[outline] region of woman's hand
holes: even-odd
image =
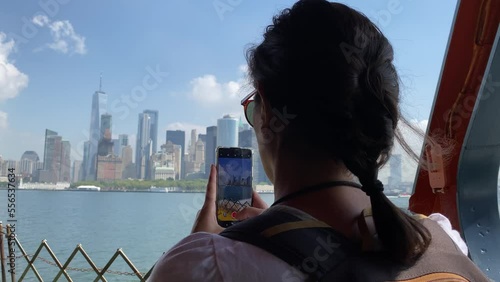
[[[200,211],[199,211],[193,226],[192,233],[198,232],[221,233],[224,229],[220,226],[218,224],[216,216],[216,182],[217,172],[215,166],[211,165],[209,178],[206,191],[205,201]]]
[[[205,232],[218,234],[224,230],[217,222],[216,213],[216,183],[217,171],[214,165],[211,165],[209,178],[206,191],[205,201],[201,209],[198,213],[195,222],[193,226],[192,233],[199,232]],[[234,215],[237,220],[244,220],[261,214],[268,206],[260,197],[257,192],[253,191],[252,198],[252,207],[247,207]]]
[[[264,202],[256,191],[253,191],[252,200],[252,207],[246,207],[241,211],[235,214],[235,218],[238,220],[243,220],[251,218],[259,215],[263,212],[268,208],[268,205]]]

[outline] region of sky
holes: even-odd
[[[251,89],[245,78],[246,70],[245,51],[250,45],[261,42],[263,32],[273,16],[282,9],[291,6],[296,1],[282,0],[180,0],[113,1],[42,0],[38,1],[0,1],[0,154],[3,159],[19,160],[25,150],[35,150],[42,159],[45,129],[54,130],[72,145],[72,160],[82,160],[83,141],[88,140],[92,94],[99,89],[99,79],[102,72],[102,90],[108,94],[108,112],[113,116],[112,135],[128,134],[134,148],[139,113],[146,109],[159,110],[159,144],[165,143],[165,129],[185,129],[188,143],[191,129],[197,129],[198,133],[205,133],[205,127],[213,125],[225,114],[243,115],[240,101]],[[370,1],[354,0],[342,2],[364,13],[377,24],[393,45],[395,52],[395,64],[402,79],[402,109],[406,117],[425,127],[430,114],[456,8],[456,0],[433,1],[429,0],[378,0]]]

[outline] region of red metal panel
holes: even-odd
[[[456,200],[457,178],[457,171],[461,148],[483,77],[494,39],[500,20],[500,0],[486,0],[482,1],[470,0],[462,0],[459,6],[452,33],[451,39],[430,122],[428,134],[442,144],[454,144],[445,164],[444,173],[445,181],[444,193],[433,193],[429,180],[429,174],[424,170],[420,170],[417,179],[415,192],[410,199],[410,210],[424,214],[438,212],[443,214],[449,218],[454,228],[459,229],[458,213]]]

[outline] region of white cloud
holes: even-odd
[[[8,117],[7,113],[6,113],[2,111],[0,111],[0,129],[6,129],[8,125],[7,119]]]
[[[42,26],[46,25],[50,23],[50,21],[47,16],[43,15],[38,15],[33,18],[32,22],[37,25]]]
[[[253,90],[253,89],[248,80],[247,72],[249,72],[245,64],[238,67],[237,79],[225,82],[219,81],[215,75],[207,74],[193,79],[190,83],[191,88],[187,95],[189,99],[194,101],[205,112],[209,112],[211,117],[210,121],[207,121],[207,124],[215,124],[217,119],[222,117],[223,115],[230,114],[239,117],[243,115],[243,110],[240,104],[240,100]]]
[[[192,87],[191,91],[190,96],[198,102],[203,103],[209,103],[216,102],[220,101],[223,97],[223,92],[222,88],[223,88],[221,84],[217,82],[215,75],[204,75],[204,76],[193,79],[190,83]]]
[[[15,98],[28,84],[28,76],[20,71],[11,63],[10,63],[8,58],[14,47],[14,40],[6,41],[6,35],[0,31],[0,102],[10,99]]]
[[[223,102],[231,102],[236,101],[244,97],[247,92],[251,91],[247,76],[248,70],[246,65],[241,65],[238,69],[240,78],[234,81],[222,82],[217,81],[216,75],[208,74],[195,78],[190,82],[191,88],[188,97],[203,105],[212,107],[215,104]]]
[[[191,89],[189,96],[190,98],[203,105],[207,106],[224,101],[228,99],[235,100],[240,97],[240,91],[243,85],[242,80],[236,81],[231,81],[224,83],[218,82],[216,76],[209,74],[196,78],[190,81]]]
[[[74,53],[82,55],[86,54],[85,37],[82,36],[76,33],[72,25],[68,20],[60,21],[55,21],[51,22],[47,16],[43,15],[38,15],[33,18],[32,21],[35,24],[41,27],[48,27],[51,33],[52,38],[54,42],[46,44],[47,47],[56,51],[66,54],[74,54]]]

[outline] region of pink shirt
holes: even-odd
[[[202,232],[192,234],[182,240],[159,259],[148,281],[152,282],[163,281],[236,281],[240,282],[251,281],[272,281],[295,282],[305,281],[306,276],[287,263],[267,252],[250,244],[229,239],[216,234]],[[428,217],[437,222],[450,236],[467,256],[467,247],[457,231],[452,230],[449,220],[441,214],[434,214]],[[294,209],[294,213],[301,211]]]

